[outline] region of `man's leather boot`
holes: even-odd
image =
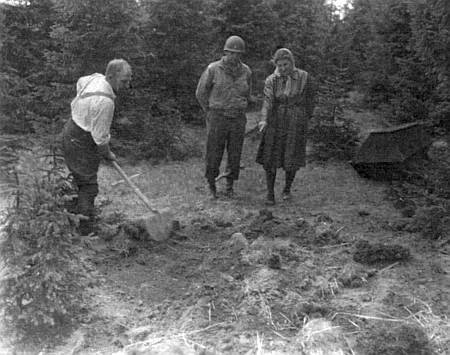
[[[89,235],[89,234],[94,232],[94,213],[95,207],[94,203],[95,199],[95,196],[87,195],[80,195],[78,199],[78,213],[86,217],[88,219],[81,219],[78,228],[80,235],[85,236]]]
[[[208,181],[208,196],[209,196],[211,200],[213,200],[217,199],[217,190],[216,186],[215,181]]]
[[[225,196],[230,198],[234,196],[234,190],[233,188],[234,180],[230,178],[227,178],[226,181],[226,186],[224,194]]]
[[[265,205],[268,206],[272,206],[276,205],[275,197],[274,193],[270,192],[267,195],[265,202]]]

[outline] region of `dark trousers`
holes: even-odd
[[[240,169],[240,162],[245,133],[246,119],[245,112],[235,117],[228,117],[224,115],[220,111],[210,110],[207,115],[207,133],[206,152],[205,156],[206,166],[205,177],[210,182],[214,181],[220,172],[220,167],[225,148],[227,152],[227,164],[226,169],[229,174],[227,178],[231,180],[238,180]]]
[[[63,134],[63,153],[68,167],[73,176],[74,182],[78,189],[78,200],[76,213],[81,214],[89,218],[89,220],[81,224],[91,224],[94,216],[94,202],[99,191],[97,175],[101,158],[98,152],[97,146],[89,132],[86,132],[76,125],[71,118],[66,125]]]

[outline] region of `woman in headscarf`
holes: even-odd
[[[306,145],[308,122],[313,114],[315,93],[313,79],[308,73],[295,67],[295,61],[291,51],[285,48],[281,48],[274,53],[273,61],[276,67],[275,72],[266,78],[264,90],[264,98],[259,125],[259,130],[262,134],[261,142],[257,153],[256,162],[262,164],[266,173],[267,191],[266,205],[275,205],[275,198],[274,187],[278,168],[282,168],[285,172],[285,184],[282,194],[284,200],[292,200],[291,187],[297,171],[306,165]]]

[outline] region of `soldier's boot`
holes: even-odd
[[[234,183],[234,179],[231,178],[227,178],[226,181],[226,186],[224,194],[227,197],[231,198],[235,196],[233,185]]]
[[[215,180],[209,180],[208,183],[208,195],[211,200],[213,200],[217,199],[217,190]]]

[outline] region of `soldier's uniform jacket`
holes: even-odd
[[[227,66],[223,59],[212,63],[205,69],[199,81],[196,92],[197,99],[204,111],[213,110],[222,111],[226,116],[235,117],[240,113],[244,112],[247,107],[251,93],[252,84],[251,83],[251,77],[252,73],[250,68],[245,64],[241,62],[237,70],[232,70]]]

